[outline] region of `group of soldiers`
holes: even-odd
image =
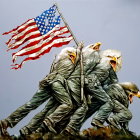
[[[137,86],[133,82],[128,82],[118,83],[118,79],[116,73],[118,71],[121,69],[122,63],[121,52],[116,50],[107,50],[101,51],[100,48],[101,43],[97,41],[97,43],[89,45],[82,49],[82,43],[80,43],[77,49],[73,47],[67,47],[62,50],[52,64],[50,72],[44,79],[39,82],[39,88],[32,98],[26,103],[20,107],[12,113],[6,118],[0,121],[0,131],[1,135],[9,135],[7,131],[8,127],[12,128],[26,116],[30,112],[35,109],[43,103],[47,101],[46,105],[42,111],[35,115],[27,125],[20,129],[20,134],[23,136],[38,132],[44,133],[49,132],[76,135],[79,131],[85,121],[94,114],[91,124],[93,127],[100,128],[105,127],[104,123],[107,122],[109,126],[111,126],[117,129],[121,128],[128,129],[128,123],[132,118],[132,114],[128,108],[129,103],[132,103],[133,97],[134,96],[140,97],[140,92]],[[85,93],[81,94],[81,79],[84,84],[83,92]],[[81,64],[81,55],[83,56],[82,65]],[[83,79],[80,77],[83,76]]]

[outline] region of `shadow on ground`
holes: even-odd
[[[43,135],[39,133],[34,134],[27,136],[23,138],[23,137],[14,138],[11,136],[4,137],[0,137],[0,140],[140,140],[140,136],[136,136],[136,134],[132,132],[123,130],[118,130],[107,128],[103,128],[97,129],[89,128],[87,129],[82,131],[79,135],[75,136],[71,136],[61,135],[60,134],[58,135],[51,133],[47,133]]]

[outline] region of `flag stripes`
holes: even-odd
[[[56,11],[56,7],[54,4],[53,6],[49,8],[49,10],[44,11],[41,15],[34,18],[28,20],[21,25],[16,28],[13,29],[8,32],[3,33],[3,35],[12,34],[13,34],[9,40],[6,43],[8,47],[8,50],[6,51],[12,50],[16,50],[16,52],[12,53],[12,60],[14,64],[19,56],[20,57],[25,56],[25,59],[19,64],[15,64],[11,65],[14,67],[11,69],[17,69],[21,68],[23,64],[27,61],[31,60],[35,60],[39,58],[46,53],[50,52],[51,48],[54,47],[60,47],[69,43],[73,38],[70,34],[67,38],[67,36],[62,36],[65,34],[70,33],[70,32],[66,26],[62,27],[59,26],[61,17],[59,16],[55,17]],[[46,26],[46,20],[48,20],[48,24]]]

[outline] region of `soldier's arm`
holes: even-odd
[[[76,63],[80,61],[80,56],[82,52],[82,50],[84,46],[83,42],[80,42],[78,45],[77,49],[76,47],[76,57],[75,64],[78,64]]]
[[[128,99],[125,93],[124,92],[124,91],[120,86],[119,84],[113,84],[109,86],[107,92],[111,98],[111,99],[116,100],[122,104],[126,107],[128,107]]]
[[[100,59],[100,55],[99,55],[98,51],[95,51],[89,56],[90,57],[85,59],[90,59],[88,58],[92,59],[88,61],[91,63],[87,63],[86,61],[84,62],[88,64],[85,64],[85,68],[84,69],[87,75],[92,71],[93,71],[95,66],[99,63]]]
[[[118,78],[116,74],[113,69],[112,67],[110,70],[110,79],[112,84],[118,83]]]

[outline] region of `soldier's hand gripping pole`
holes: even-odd
[[[82,50],[84,46],[84,44],[82,41],[80,44],[79,42],[80,56],[80,63],[81,73],[80,71],[81,75],[81,101],[84,102],[85,102],[84,89],[84,73],[83,60],[83,55]]]
[[[58,6],[56,2],[54,5],[55,5],[57,10],[61,17],[64,23],[67,27],[73,37],[74,40],[77,46],[77,48],[80,48],[80,59],[81,73],[81,100],[82,102],[86,102],[86,99],[84,95],[84,76],[83,61],[82,48],[84,47],[84,43],[82,42],[83,43],[78,43],[78,42],[72,31],[69,26],[65,19],[60,11]]]
[[[56,59],[57,55],[55,55],[55,57],[51,66],[50,73],[53,71],[55,63],[56,63]]]

